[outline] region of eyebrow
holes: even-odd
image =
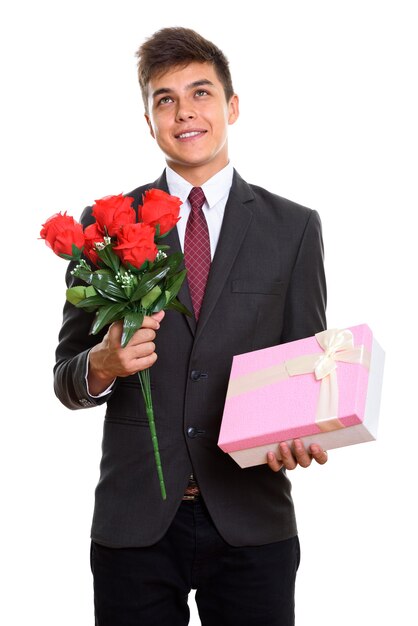
[[[206,79],[200,79],[193,82],[185,86],[185,90],[189,90],[197,87],[208,86],[215,86],[210,80]],[[156,90],[151,94],[153,99],[160,95],[173,93],[174,90],[168,87],[163,87]]]

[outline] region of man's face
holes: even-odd
[[[208,63],[193,62],[183,68],[173,68],[162,75],[152,79],[149,84],[148,113],[145,116],[152,135],[165,155],[167,163],[172,169],[194,184],[202,184],[226,165],[228,161],[227,129],[229,124],[233,124],[239,116],[238,98],[235,94],[227,103],[222,83],[218,78],[212,64]]]

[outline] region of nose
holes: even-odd
[[[177,109],[176,114],[176,121],[182,122],[193,119],[197,116],[191,102],[187,100],[179,100]]]

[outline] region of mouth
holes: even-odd
[[[175,135],[176,139],[185,141],[186,140],[194,139],[194,138],[203,136],[207,131],[203,130],[189,130],[191,131],[186,131],[182,133]]]

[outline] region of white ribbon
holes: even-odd
[[[353,333],[348,329],[329,329],[316,334],[315,337],[325,353],[318,355],[304,355],[284,362],[289,376],[300,375],[310,373],[314,373],[317,380],[321,380],[319,396],[316,414],[316,423],[323,432],[345,427],[338,418],[339,391],[336,370],[338,361],[349,363],[358,363],[369,367],[369,357],[362,345],[354,347]]]

